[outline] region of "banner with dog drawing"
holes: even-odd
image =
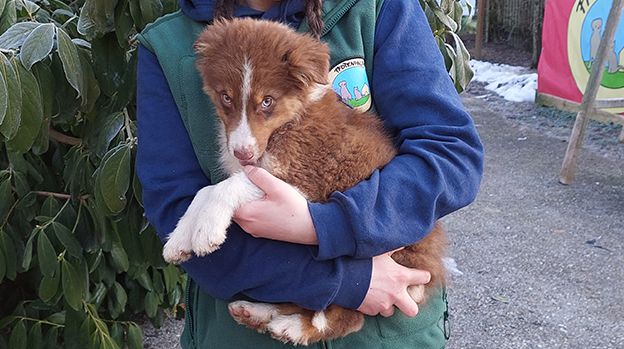
[[[542,51],[538,67],[538,94],[552,96],[576,103],[581,103],[582,95],[585,90],[600,41],[605,29],[608,14],[612,4],[612,0],[547,0],[545,9],[542,39]],[[605,69],[598,94],[598,98],[619,98],[624,97],[624,21],[621,21],[617,28],[612,48],[608,53]],[[615,112],[620,112],[624,110],[611,110]]]

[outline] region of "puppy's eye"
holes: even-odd
[[[222,93],[221,96],[222,102],[227,105],[231,105],[232,101],[232,98],[228,95],[226,93]]]
[[[273,105],[274,101],[272,97],[268,96],[262,100],[261,107],[264,109],[268,109]]]

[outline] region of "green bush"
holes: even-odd
[[[134,169],[137,139],[136,134],[135,76],[136,70],[136,33],[157,17],[176,9],[178,0],[0,0],[0,179],[0,343],[0,348],[142,348],[142,330],[131,320],[144,313],[158,326],[163,320],[163,309],[176,310],[183,297],[184,276],[179,269],[162,261],[160,241],[143,215],[140,187]],[[457,89],[463,89],[471,77],[466,50],[456,34],[461,18],[461,9],[455,0],[443,0],[440,6],[433,0],[421,1]]]

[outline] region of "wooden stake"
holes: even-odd
[[[591,111],[598,92],[605,67],[608,49],[612,46],[616,29],[619,22],[624,4],[622,0],[613,0],[612,6],[606,23],[606,27],[598,49],[595,61],[592,64],[592,68],[590,76],[583,98],[581,109],[577,115],[575,122],[569,141],[560,174],[560,183],[568,185],[573,181],[576,168],[576,162],[581,147]]]
[[[480,59],[482,58],[482,51],[484,36],[484,26],[486,11],[486,4],[487,0],[478,0],[477,9],[477,24],[475,40],[475,58]]]

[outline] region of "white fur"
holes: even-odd
[[[291,342],[294,344],[308,345],[308,339],[304,338],[303,327],[301,316],[301,314],[293,314],[291,315],[280,315],[270,321],[267,327],[269,332],[275,337],[281,340]]]
[[[166,261],[178,263],[188,258],[189,251],[193,251],[197,256],[202,256],[217,250],[226,238],[226,231],[230,224],[235,210],[243,204],[261,198],[264,194],[256,185],[251,182],[243,172],[238,172],[229,178],[215,185],[202,188],[196,195],[191,204],[173,232],[169,236],[168,240],[164,247],[163,254]]]
[[[229,149],[232,154],[235,149],[239,149],[252,148],[255,156],[258,151],[257,142],[251,130],[248,120],[247,109],[247,105],[251,90],[253,71],[252,65],[246,57],[243,67],[243,80],[241,88],[242,107],[240,119],[239,123],[235,130],[229,135]]]
[[[424,285],[420,285],[416,286],[410,286],[406,289],[411,298],[417,303],[421,303],[424,301],[425,297],[425,289]]]
[[[278,315],[278,307],[272,304],[262,303],[253,303],[245,301],[236,301],[229,304],[228,307],[231,312],[235,310],[244,310],[249,313],[250,319],[245,321],[251,320],[250,322],[259,324],[263,323],[265,324],[269,322],[272,318]],[[233,316],[237,322],[241,323],[240,319],[235,316]]]
[[[220,162],[222,168],[229,177],[235,173],[244,170],[238,159],[233,156],[233,152],[230,151],[227,144],[227,138],[224,124],[220,122],[219,133]]]
[[[314,315],[312,319],[312,324],[319,332],[323,333],[327,328],[328,330],[328,321],[324,313],[324,311],[319,311],[314,314]]]

